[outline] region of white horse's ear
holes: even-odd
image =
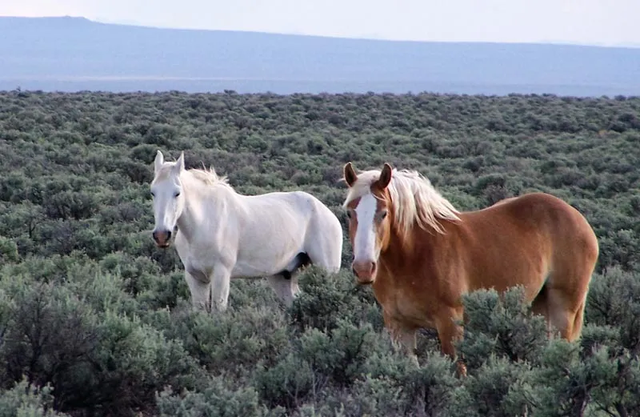
[[[154,162],[154,173],[157,175],[164,162],[164,158],[162,152],[159,150],[157,150],[157,153]]]
[[[181,152],[181,154],[176,163],[174,167],[174,172],[179,175],[185,169],[184,156],[184,152]]]

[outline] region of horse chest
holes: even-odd
[[[395,320],[409,324],[413,326],[431,328],[435,326],[436,307],[437,303],[433,298],[434,292],[425,290],[419,281],[408,279],[403,286],[379,285],[374,284],[374,291],[378,300],[382,306],[386,315]]]
[[[200,281],[205,282],[209,281],[214,269],[216,263],[217,257],[212,254],[202,250],[198,250],[194,245],[190,245],[186,242],[176,240],[176,247],[186,272]]]
[[[205,282],[209,282],[211,274],[213,270],[213,266],[206,265],[196,260],[188,260],[184,266],[186,271],[192,276],[200,281]]]

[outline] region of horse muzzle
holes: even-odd
[[[171,231],[153,231],[152,235],[153,239],[158,247],[162,248],[166,248],[169,247],[170,243],[171,235],[172,235]]]
[[[352,270],[357,279],[357,283],[361,285],[368,285],[374,282],[377,271],[377,265],[375,261],[354,261],[352,264]]]

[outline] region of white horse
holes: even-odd
[[[165,161],[162,153],[158,150],[154,163],[154,179],[150,187],[153,200],[155,224],[152,236],[158,247],[169,247],[173,231],[177,229],[174,240],[176,249],[183,264],[194,307],[214,311],[224,311],[227,307],[231,278],[254,278],[267,276],[271,286],[286,306],[291,306],[299,290],[295,271],[311,262],[334,274],[340,269],[343,238],[341,224],[335,215],[319,200],[305,192],[277,192],[253,196],[241,195],[234,191],[224,177],[219,177],[214,170],[185,169],[183,152],[175,163]]]

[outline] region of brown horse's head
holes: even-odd
[[[354,257],[352,268],[359,284],[372,284],[375,280],[378,269],[378,259],[382,251],[386,250],[390,240],[391,222],[393,214],[391,209],[389,192],[387,188],[392,178],[392,167],[385,162],[383,169],[378,173],[369,172],[362,174],[360,178],[350,162],[344,166],[344,179],[351,190],[345,204],[349,221],[349,238],[353,249]]]

